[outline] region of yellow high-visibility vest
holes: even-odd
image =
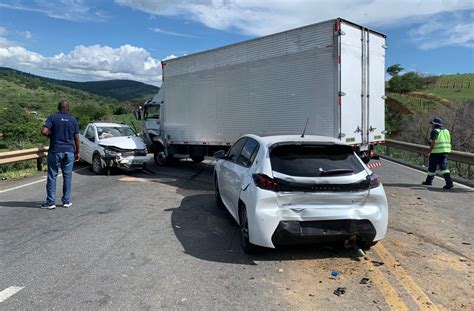
[[[446,129],[435,129],[435,130],[438,134],[438,136],[436,140],[435,145],[431,153],[450,153],[451,151],[451,141],[450,132]]]

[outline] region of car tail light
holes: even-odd
[[[372,174],[368,177],[370,177],[370,182],[369,187],[370,189],[378,187],[380,184],[378,178],[379,177],[375,174]]]
[[[271,191],[275,191],[275,192],[279,190],[279,186],[277,182],[273,179],[263,174],[254,174],[252,175],[255,185],[258,187],[262,189]]]

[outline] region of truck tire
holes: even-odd
[[[168,162],[166,157],[163,151],[162,150],[160,151],[155,151],[154,154],[154,160],[155,164],[159,166],[163,166],[167,164]]]
[[[92,161],[92,168],[93,172],[97,175],[101,175],[104,173],[104,169],[100,155],[96,153],[97,154],[94,154]]]

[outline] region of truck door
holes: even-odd
[[[338,61],[340,73],[340,91],[339,95],[340,123],[340,136],[342,141],[351,144],[362,144],[365,140],[363,134],[364,130],[363,115],[363,67],[362,60],[363,56],[362,41],[362,32],[360,28],[343,22],[336,21],[336,30],[340,28],[339,43],[340,49],[338,57]]]
[[[339,57],[338,61],[340,72],[340,116],[341,140],[347,143],[361,145],[361,150],[367,150],[369,143],[384,140],[384,121],[385,63],[385,36],[371,31],[365,28],[343,21],[336,21],[335,30],[339,30]]]
[[[385,141],[385,58],[385,51],[386,47],[385,42],[385,37],[372,32],[367,35],[369,39],[367,43],[368,57],[368,83],[367,87],[368,91],[368,100],[367,104],[368,108],[367,122],[368,130],[368,142]]]

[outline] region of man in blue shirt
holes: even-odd
[[[79,128],[76,120],[69,112],[69,103],[63,100],[58,103],[58,113],[53,114],[48,117],[40,133],[50,138],[50,143],[47,160],[48,166],[48,172],[46,190],[47,188],[47,195],[46,202],[40,206],[46,209],[53,209],[57,206],[55,204],[56,198],[56,178],[60,167],[63,175],[63,195],[61,200],[64,208],[72,205],[71,199],[72,177],[73,162],[80,160],[80,147]]]

